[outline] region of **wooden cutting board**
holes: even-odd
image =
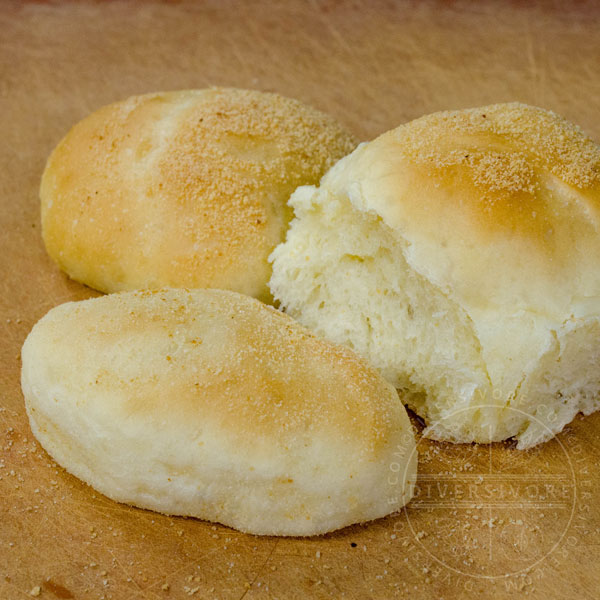
[[[171,518],[113,503],[57,467],[34,440],[26,420],[19,383],[19,350],[30,328],[48,309],[62,302],[94,296],[94,292],[67,279],[46,256],[41,240],[37,189],[46,156],[71,125],[101,105],[138,93],[219,84],[273,91],[301,99],[333,114],[365,140],[406,120],[436,110],[518,99],[557,110],[600,139],[600,9],[595,3],[503,2],[216,2],[124,3],[1,2],[0,7],[0,204],[0,598],[116,599],[151,598],[384,598],[453,599],[474,598],[591,599],[600,597],[600,476],[600,414],[578,419],[556,440],[528,452],[517,452],[511,445],[457,446],[421,441],[419,495],[402,514],[314,539],[259,538],[193,519]]]

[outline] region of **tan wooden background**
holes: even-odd
[[[576,2],[385,2],[381,1],[213,2],[0,2],[0,598],[9,600],[32,597],[69,599],[204,598],[380,598],[453,599],[474,598],[591,599],[600,597],[600,477],[600,415],[578,419],[555,441],[523,454],[509,444],[477,447],[419,442],[421,476],[418,497],[403,514],[318,538],[300,539],[257,538],[204,522],[162,516],[112,503],[52,464],[30,434],[19,387],[19,348],[32,325],[50,308],[63,301],[91,297],[94,292],[65,278],[47,257],[40,239],[37,188],[47,154],[71,125],[105,103],[148,91],[223,85],[262,89],[296,97],[336,116],[364,140],[407,120],[431,111],[519,99],[559,111],[600,140],[600,4]]]

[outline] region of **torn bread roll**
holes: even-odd
[[[429,437],[458,442],[490,442],[515,437],[523,449],[553,437],[580,411],[587,415],[600,407],[600,148],[578,128],[550,111],[513,103],[429,115],[401,126],[356,149],[332,168],[318,187],[301,187],[290,198],[296,215],[285,242],[273,252],[272,292],[288,313],[319,334],[349,346],[368,359],[399,389],[408,405],[427,422]]]
[[[46,165],[40,189],[43,237],[48,253],[71,278],[103,292],[171,287],[206,287],[230,289],[269,301],[268,283],[271,271],[267,256],[283,239],[292,213],[285,203],[297,185],[316,183],[333,163],[356,147],[355,139],[330,117],[295,100],[268,93],[226,87],[141,95],[101,108],[74,126],[53,152]]]
[[[125,293],[60,305],[35,324],[22,349],[22,387],[33,434],[60,465],[114,500],[170,514],[193,516],[257,534],[307,536],[382,517],[399,509],[410,499],[416,474],[415,444],[411,424],[394,388],[354,352],[318,338],[285,315],[246,296],[224,290],[169,290]]]

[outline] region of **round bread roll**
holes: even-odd
[[[352,351],[319,339],[285,315],[247,296],[220,290],[163,290],[125,293],[60,305],[35,324],[22,349],[22,386],[33,434],[59,464],[112,499],[165,513],[198,517],[256,534],[305,536],[324,533],[354,523],[378,518],[400,509],[410,498],[416,474],[415,444],[411,424],[394,388]]]
[[[42,234],[48,253],[71,278],[103,292],[163,287],[213,287],[229,289],[269,301],[267,284],[271,271],[267,256],[284,238],[291,212],[286,203],[293,190],[301,184],[316,183],[333,163],[356,147],[353,137],[329,117],[297,101],[274,94],[245,90],[215,88],[200,90],[147,94],[106,106],[75,125],[50,156],[41,183]]]
[[[404,390],[405,402],[428,423],[427,436],[457,442],[490,442],[516,437],[519,448],[528,448],[555,435],[580,411],[587,415],[600,407],[600,148],[577,128],[550,111],[516,103],[428,115],[404,125],[362,145],[332,168],[317,187],[299,187],[290,200],[296,215],[285,242],[274,251],[271,290],[288,313],[313,330],[366,356],[396,387]]]

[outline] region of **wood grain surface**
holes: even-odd
[[[318,538],[298,539],[259,538],[193,519],[171,518],[111,502],[53,464],[29,431],[19,385],[20,347],[31,326],[49,309],[61,302],[93,296],[94,292],[67,279],[46,256],[40,237],[38,184],[47,155],[70,126],[101,105],[138,93],[218,84],[280,92],[312,104],[336,116],[364,140],[407,120],[434,110],[519,100],[557,110],[600,139],[600,7],[597,3],[499,2],[218,2],[127,3],[5,2],[0,3],[0,111],[2,139],[0,146],[0,598],[118,599],[207,598],[331,598],[502,599],[515,597],[590,600],[600,597],[600,476],[600,415],[577,419],[557,440],[527,452],[518,452],[509,444],[457,446],[421,441],[419,495],[402,514]]]

